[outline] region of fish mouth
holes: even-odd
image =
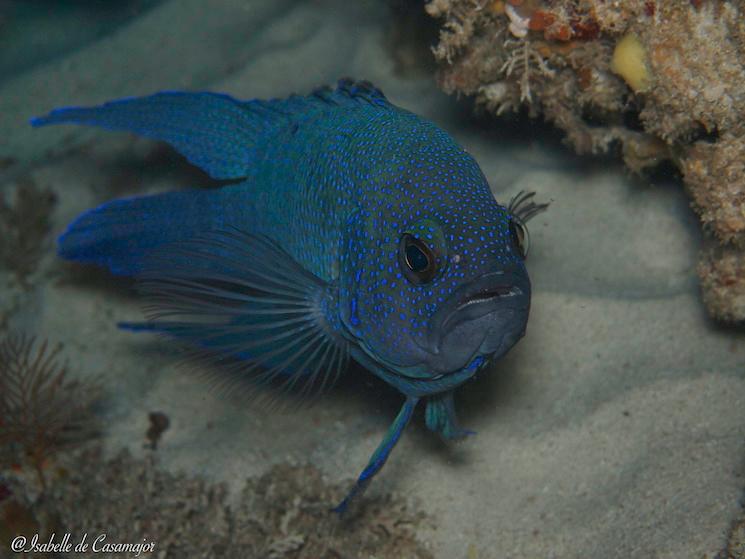
[[[359,339],[355,359],[388,379],[395,379],[394,384],[426,392],[423,386],[433,384],[441,391],[456,386],[472,375],[492,358],[504,354],[524,335],[530,304],[530,282],[524,270],[516,267],[501,271],[487,273],[456,289],[431,317],[424,335],[409,338],[414,353],[407,364],[388,361]]]
[[[471,320],[477,319],[490,313],[500,306],[503,298],[521,295],[522,291],[519,287],[507,285],[496,285],[496,286],[484,288],[476,293],[467,297],[461,302],[447,315],[439,326],[439,328],[443,333],[451,330],[463,322]]]
[[[485,274],[455,291],[430,319],[426,340],[423,345],[419,342],[420,348],[431,354],[437,355],[443,350],[443,342],[447,336],[462,324],[476,321],[493,313],[503,313],[526,308],[529,304],[529,283],[524,288],[517,284],[524,283],[524,278],[510,272],[500,271]],[[486,337],[487,331],[482,334]]]

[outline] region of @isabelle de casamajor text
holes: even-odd
[[[11,542],[11,551],[18,553],[70,553],[74,552],[81,553],[89,552],[98,553],[127,553],[137,557],[143,554],[154,553],[156,542],[149,542],[145,539],[138,543],[115,542],[108,539],[107,535],[103,533],[95,535],[84,533],[75,541],[71,533],[64,534],[60,540],[53,532],[50,537],[43,541],[38,534],[34,534],[30,539],[22,535],[16,536]]]

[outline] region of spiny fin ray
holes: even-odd
[[[147,324],[123,323],[122,328],[159,332],[184,342],[193,356],[217,365],[228,363],[230,371],[262,383],[280,381],[284,388],[298,388],[303,393],[312,393],[320,379],[320,389],[329,386],[347,366],[349,355],[347,344],[326,318],[326,307],[333,296],[332,288],[305,269],[271,239],[231,229],[224,231],[210,231],[188,240],[166,245],[152,253],[144,263],[143,269],[136,277],[138,290],[145,296]],[[209,259],[210,267],[202,264]]]

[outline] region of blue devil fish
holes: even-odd
[[[524,223],[546,206],[532,202],[532,193],[518,195],[507,207],[497,204],[476,161],[443,130],[410,112],[394,106],[371,83],[342,80],[336,86],[285,99],[241,101],[216,93],[161,92],[150,96],[117,100],[92,108],[62,108],[31,121],[33,126],[73,123],[126,131],[166,142],[214,178],[233,181],[217,189],[190,190],[112,201],[79,216],[58,239],[58,252],[65,259],[104,266],[115,274],[135,277],[152,310],[146,323],[122,325],[127,328],[165,333],[232,370],[265,381],[313,392],[331,384],[353,359],[405,395],[403,406],[350,492],[335,510],[342,513],[382,467],[422,398],[426,401],[426,427],[451,440],[469,434],[456,421],[452,391],[492,360],[505,354],[525,333],[532,291],[524,263],[528,238]]]

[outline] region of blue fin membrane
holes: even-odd
[[[427,428],[434,432],[439,433],[443,438],[451,440],[461,439],[475,434],[475,432],[461,427],[457,420],[455,409],[453,391],[449,391],[429,396],[425,410],[425,421]]]
[[[356,82],[347,79],[339,81],[336,89],[320,88],[308,96],[291,96],[285,99],[240,101],[227,95],[208,92],[162,91],[149,96],[125,98],[90,107],[70,107],[56,109],[44,116],[33,118],[30,123],[35,127],[57,124],[73,124],[95,126],[110,130],[131,132],[146,137],[167,142],[191,162],[217,179],[236,179],[251,176],[251,166],[263,157],[267,146],[280,141],[278,137],[283,131],[288,133],[299,124],[321,111],[336,107],[366,103],[381,107],[390,107],[381,91],[368,82]]]
[[[255,141],[261,134],[262,122],[240,102],[226,95],[211,93],[161,92],[149,96],[116,100],[94,107],[72,107],[56,109],[47,115],[35,118],[30,122],[35,127],[53,124],[76,124],[101,127],[109,130],[128,131],[145,137],[166,141],[191,162],[203,169],[216,179],[233,179],[246,176],[257,147]]]
[[[327,318],[334,295],[333,288],[306,270],[271,239],[231,229],[226,231],[210,231],[193,238],[161,246],[148,257],[136,278],[138,289],[145,298],[148,323],[120,323],[124,329],[160,332],[185,343],[191,356],[218,364],[229,372],[262,383],[280,383],[282,387],[305,395],[321,391],[333,384],[347,365],[349,357],[347,344]]]
[[[70,224],[58,240],[58,254],[65,259],[107,267],[112,273],[120,275],[133,275],[141,270],[143,259],[159,245],[195,235],[197,231],[208,229],[213,223],[220,190],[189,190],[134,198],[115,200],[83,213]]]
[[[385,436],[371,457],[367,465],[358,478],[355,484],[340,504],[332,510],[340,515],[344,514],[361,498],[372,479],[380,470],[387,460],[391,452],[399,440],[403,432],[410,421],[419,398],[407,397],[396,418],[389,428]]]

